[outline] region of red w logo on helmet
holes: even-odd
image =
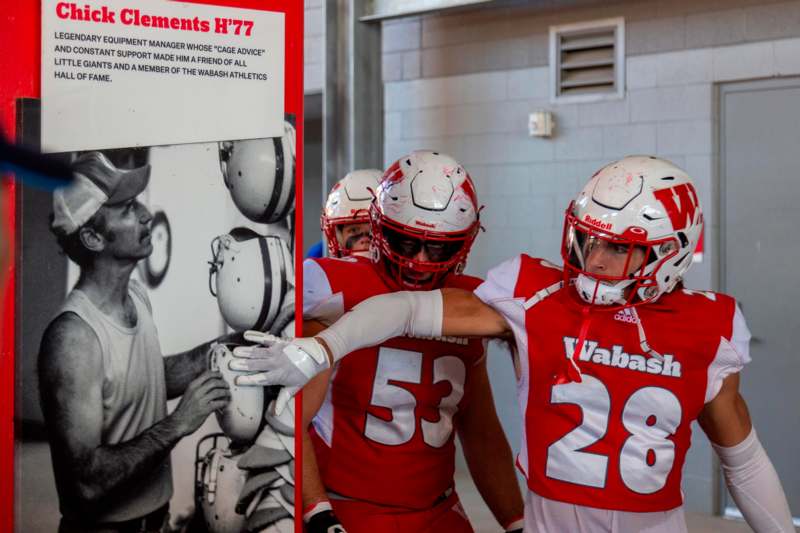
[[[695,190],[692,184],[688,183],[684,183],[671,188],[658,190],[654,191],[655,197],[663,204],[672,223],[674,230],[682,230],[694,220],[699,204],[698,198]]]

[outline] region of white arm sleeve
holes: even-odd
[[[724,447],[711,443],[720,459],[728,488],[745,519],[756,533],[794,533],[792,518],[786,497],[777,474],[770,460],[758,439],[754,429],[741,443],[731,447]]]
[[[437,290],[428,292],[416,291],[405,291],[375,296],[363,301],[341,317],[333,326],[321,332],[317,336],[324,340],[330,349],[334,362],[339,360],[347,354],[359,349],[377,345],[388,339],[399,336],[438,337],[442,336],[443,304],[441,292]]]

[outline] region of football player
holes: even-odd
[[[353,170],[334,185],[329,194],[321,216],[321,227],[327,246],[329,257],[338,258],[353,254],[367,255],[370,243],[369,206],[382,175],[382,171],[375,169]]]
[[[719,457],[728,487],[747,522],[756,532],[793,531],[791,515],[779,479],[752,426],[745,402],[738,391],[740,369],[749,361],[749,332],[735,299],[721,293],[687,290],[682,283],[703,226],[702,211],[690,176],[666,160],[637,155],[610,164],[598,171],[567,209],[562,243],[563,268],[523,254],[490,270],[487,281],[474,292],[451,288],[428,292],[406,292],[380,296],[360,305],[315,339],[302,339],[291,345],[278,341],[260,351],[266,382],[279,381],[296,387],[328,364],[328,354],[334,360],[361,347],[393,335],[472,335],[513,339],[521,356],[518,386],[525,439],[517,462],[527,480],[525,531],[686,531],[680,486],[683,463],[690,444],[690,423],[697,419]],[[361,334],[352,334],[357,323]]]
[[[495,411],[485,363],[485,343],[479,339],[439,338],[392,338],[356,353],[310,381],[303,395],[303,428],[309,428],[304,437],[303,484],[304,518],[309,532],[326,532],[338,524],[350,533],[407,531],[460,533],[473,531],[454,490],[455,445],[453,435],[458,434],[472,478],[499,523],[513,531],[522,528],[523,503],[514,471],[512,454]],[[402,290],[428,290],[442,286],[475,290],[481,280],[461,274],[479,226],[477,201],[472,181],[459,163],[445,154],[420,150],[404,157],[387,169],[370,210],[372,230],[371,258],[355,255],[340,259],[307,259],[304,265],[304,334],[310,337],[367,297]]]

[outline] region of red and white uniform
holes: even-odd
[[[642,513],[658,513],[668,526],[657,531],[684,530],[682,513],[681,472],[690,441],[690,426],[706,403],[716,396],[725,377],[740,370],[749,360],[749,332],[735,300],[723,294],[678,289],[661,297],[657,302],[617,311],[591,310],[587,330],[583,306],[572,288],[559,288],[562,271],[544,260],[521,255],[490,270],[487,281],[476,290],[476,295],[503,315],[513,331],[520,358],[521,373],[518,384],[518,397],[523,417],[523,444],[517,461],[530,489],[527,504],[538,509],[527,524],[531,530],[547,529],[549,520],[560,521],[558,531],[599,528],[620,532],[642,522]],[[582,372],[582,383],[557,381],[569,356],[573,354],[583,325],[585,332],[585,346],[575,359]],[[663,360],[649,355],[642,349],[637,321],[642,325],[649,346],[663,356]],[[560,502],[572,505],[568,513]],[[574,506],[584,510],[583,515],[574,512]]]
[[[388,340],[381,345],[360,350],[339,361],[334,368],[327,396],[313,423],[312,438],[323,483],[331,493],[374,505],[413,510],[429,509],[445,500],[453,486],[455,449],[453,440],[454,418],[466,402],[465,390],[472,368],[484,358],[484,344],[481,340],[454,338],[436,340],[401,337]],[[304,264],[304,318],[330,323],[364,299],[391,291],[369,260],[360,256],[341,259],[307,259]],[[478,278],[463,276],[448,276],[443,286],[473,290],[482,282]]]

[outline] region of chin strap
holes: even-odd
[[[582,373],[576,361],[583,349],[588,332],[592,319],[591,310],[589,306],[582,306],[582,317],[578,340],[577,341],[573,352],[564,366],[564,370],[556,375],[555,384],[562,384],[572,382],[582,383]]]
[[[636,310],[636,307],[630,307],[631,312],[635,320],[638,332],[640,343],[640,347],[644,353],[650,355],[650,356],[660,360],[664,359],[663,355],[650,347],[647,341],[642,321]]]

